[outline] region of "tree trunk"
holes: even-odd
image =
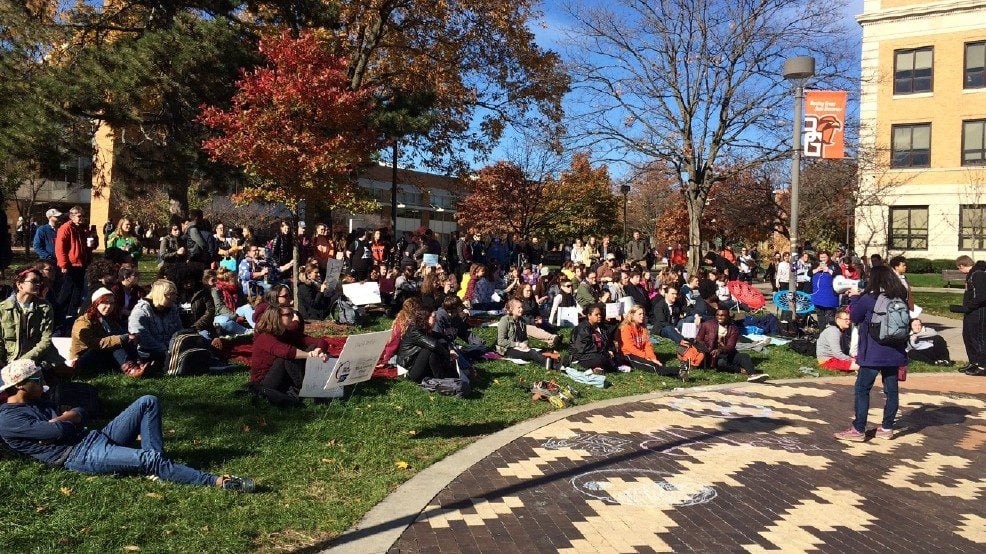
[[[299,258],[300,254],[299,247],[299,238],[297,234],[297,230],[299,221],[299,212],[296,210],[293,215],[293,226],[291,232],[294,236],[292,242],[293,246],[292,251],[292,293],[295,304],[295,309],[298,310],[298,305],[299,263]]]
[[[701,231],[701,221],[702,215],[705,205],[706,196],[696,184],[690,182],[688,191],[685,195],[686,203],[689,219],[689,230],[688,234],[689,240],[689,262],[688,266],[689,276],[698,274],[703,255],[701,251],[702,240]]]
[[[186,182],[182,183],[167,183],[166,188],[169,199],[169,211],[170,215],[187,216],[189,207],[188,198],[189,183]]]

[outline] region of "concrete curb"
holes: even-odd
[[[369,512],[353,527],[332,541],[325,553],[386,553],[403,533],[419,516],[430,501],[463,472],[505,445],[542,427],[577,414],[602,408],[687,393],[761,386],[766,385],[741,382],[683,388],[604,400],[553,412],[522,422],[483,438],[473,443],[424,469],[389,495]],[[817,378],[791,379],[772,381],[767,384],[784,384],[845,382],[855,378],[849,375]],[[914,377],[941,374],[915,374]]]

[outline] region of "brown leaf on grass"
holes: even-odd
[[[36,506],[35,510],[37,514],[38,513],[43,513],[47,508],[44,506]]]
[[[408,462],[402,460],[395,462],[395,466],[399,469],[406,470],[409,466]]]
[[[322,458],[321,461],[323,463],[331,463],[335,462],[335,459],[333,458]]]
[[[261,417],[258,421],[258,425],[261,427],[266,427],[267,425],[265,418]]]
[[[193,439],[193,445],[201,445],[202,443],[201,439]]]
[[[411,430],[407,432],[408,435],[413,436],[417,434],[417,431],[415,430]]]
[[[163,500],[163,495],[154,492],[150,492],[145,495],[147,497],[157,500]]]
[[[135,545],[127,545],[122,548],[122,550],[131,552],[140,551],[141,549],[139,546]]]
[[[332,439],[326,443],[328,447],[329,446],[334,446],[336,443],[336,439]]]
[[[423,411],[419,409],[414,412],[419,416],[423,416]]]
[[[73,489],[70,488],[65,486],[61,486],[59,490],[63,495],[67,496],[71,496],[73,493]]]
[[[245,433],[249,433],[250,431],[250,426],[245,424],[243,426],[243,432]]]

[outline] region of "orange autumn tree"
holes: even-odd
[[[237,91],[229,108],[203,106],[200,122],[219,133],[203,142],[203,147],[213,159],[241,168],[251,183],[235,198],[238,202],[263,201],[283,204],[297,214],[298,205],[303,202],[307,207],[342,208],[363,212],[372,202],[354,180],[359,169],[369,163],[372,155],[382,144],[380,134],[369,123],[375,108],[374,88],[351,88],[346,58],[332,54],[333,44],[309,31],[302,31],[296,36],[286,33],[261,40],[259,50],[267,63],[245,72],[236,84]],[[297,284],[298,249],[294,246],[294,277]]]
[[[533,180],[517,163],[502,161],[479,170],[470,185],[471,193],[457,204],[457,220],[460,228],[473,228],[482,233],[505,234],[519,234],[526,237],[544,228],[551,219],[552,215],[546,203],[549,183]]]

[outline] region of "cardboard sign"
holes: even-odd
[[[605,303],[605,319],[619,319],[622,314],[622,304],[618,302]]]
[[[379,287],[379,283],[371,281],[366,282],[346,284],[342,285],[343,293],[354,305],[359,306],[374,304],[378,304],[382,302]]]
[[[558,324],[562,327],[578,327],[579,319],[580,309],[576,306],[571,307],[558,307]]]
[[[684,338],[693,339],[697,337],[699,326],[697,323],[691,322],[683,323],[681,333]]]
[[[324,389],[330,389],[345,385],[349,385],[369,380],[372,376],[373,371],[391,335],[391,331],[382,331],[357,335],[350,335],[347,339],[339,358],[335,361],[334,370],[331,375],[324,384]]]
[[[429,266],[434,267],[439,265],[439,254],[423,254],[423,262],[425,266]]]
[[[326,264],[324,283],[328,286],[328,290],[331,291],[335,290],[338,284],[343,268],[343,260],[329,259]]]
[[[330,397],[334,393],[326,390],[325,385],[329,380],[334,369],[337,359],[331,358],[324,362],[317,358],[306,358],[305,374],[302,387],[299,393],[299,397],[320,398]]]
[[[803,153],[805,157],[829,159],[842,159],[844,155],[844,134],[846,115],[847,92],[843,91],[826,91],[810,90],[805,92],[805,109],[803,139]]]
[[[622,312],[621,310],[622,315],[628,314],[630,310],[635,304],[633,298],[628,296],[624,296],[619,301],[622,305]]]

